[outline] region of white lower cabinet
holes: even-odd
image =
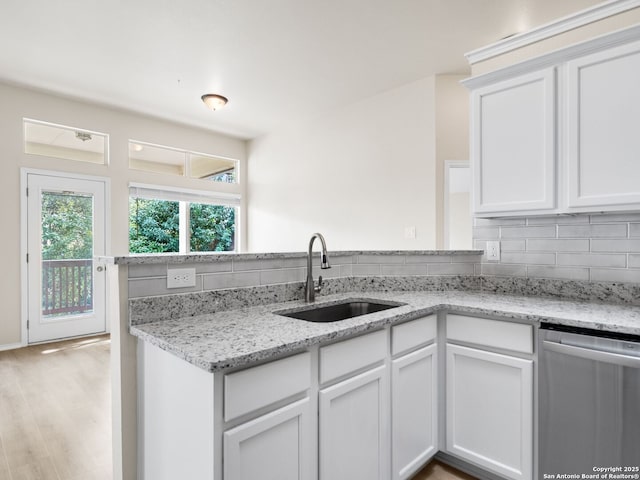
[[[393,360],[391,377],[392,405],[392,480],[403,480],[409,478],[427,462],[438,451],[438,418],[437,385],[438,381],[437,366],[437,345],[433,344]]]
[[[447,343],[446,388],[446,447],[448,452],[505,477],[516,480],[528,480],[532,479],[533,435],[533,361],[525,359]]]
[[[438,377],[438,353],[444,360],[443,344],[437,345],[437,316],[431,315],[238,371],[209,373],[139,339],[139,478],[143,479],[268,480],[406,480],[416,473],[439,449],[503,477],[515,480],[532,480],[533,446],[533,328],[529,325],[451,314],[447,315],[446,378]],[[439,413],[446,418],[446,440],[439,441]],[[446,403],[440,405],[438,385],[446,384]],[[494,350],[514,352],[511,356]]]
[[[223,441],[224,451],[224,478],[236,480],[312,480],[312,457],[311,426],[312,418],[309,399],[306,398],[245,423],[225,432]]]
[[[389,454],[388,435],[388,378],[387,368],[383,365],[321,390],[319,394],[319,466],[320,480],[384,480],[388,478],[388,458]]]

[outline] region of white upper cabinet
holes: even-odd
[[[506,80],[474,91],[472,95],[473,115],[473,129],[474,204],[476,213],[509,212],[551,209],[555,207],[555,68],[548,69]]]
[[[629,205],[636,209],[640,206],[640,136],[638,126],[640,114],[640,42],[614,48],[576,59],[567,63],[568,125],[568,207],[595,207],[603,210],[608,206],[620,206]]]
[[[474,179],[473,188],[473,214],[480,217],[557,214],[609,211],[640,210],[640,136],[637,128],[640,110],[640,25],[638,25],[559,50],[492,72],[469,79],[463,83],[471,89],[471,154]]]

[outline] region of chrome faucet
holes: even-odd
[[[320,275],[317,287],[314,284],[312,269],[312,249],[314,241],[317,238],[321,241],[322,250],[320,260],[321,261],[320,266],[321,269],[327,269],[331,268],[328,259],[326,245],[324,238],[320,233],[314,233],[311,238],[309,243],[307,261],[307,276],[305,290],[305,298],[306,302],[315,302],[315,293],[320,292],[323,280]]]

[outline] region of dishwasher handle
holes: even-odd
[[[635,368],[640,368],[640,357],[635,357],[622,354],[607,352],[569,345],[563,344],[547,340],[543,340],[543,348],[546,350],[553,351],[571,356],[575,356],[596,361],[600,361],[613,364]]]

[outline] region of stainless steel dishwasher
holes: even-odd
[[[539,478],[560,478],[559,474],[579,475],[565,478],[638,478],[640,467],[640,337],[579,328],[570,328],[544,323],[540,328],[539,387]],[[625,474],[630,476],[608,477],[609,474]]]

